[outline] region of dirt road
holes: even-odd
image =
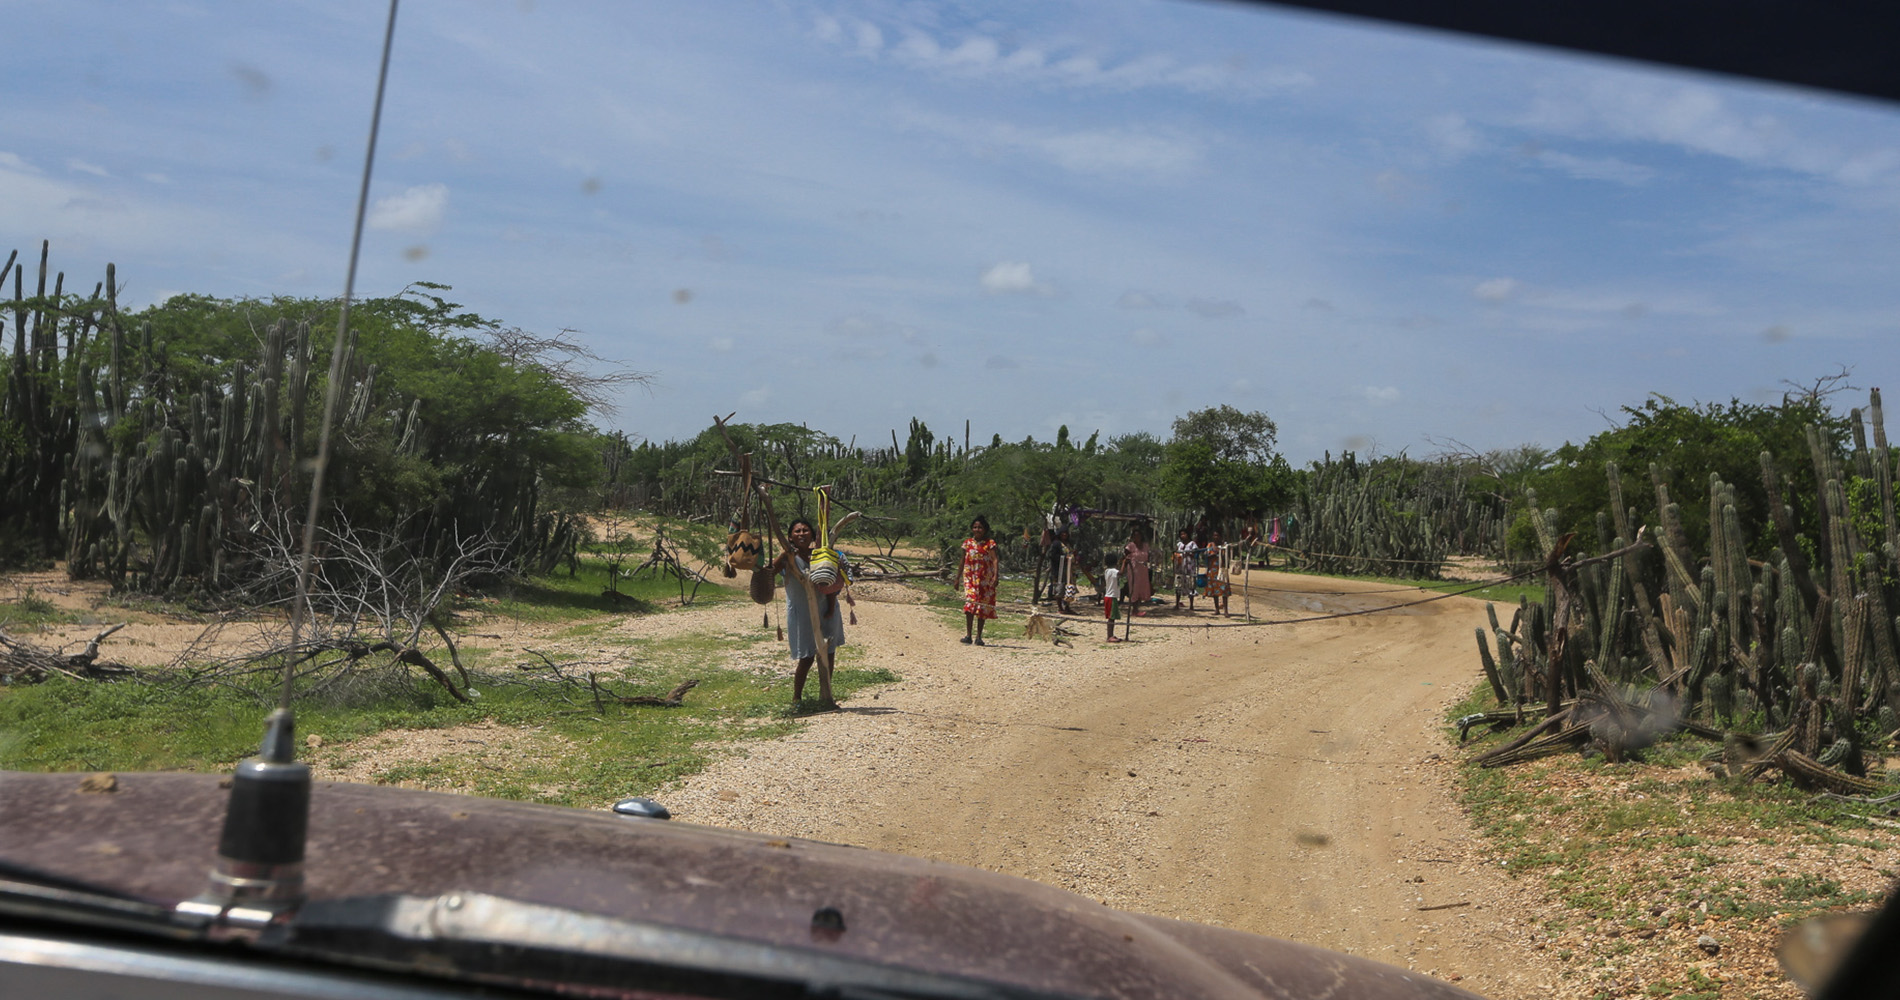
[[[1481,603],[1452,598],[1388,613],[1258,629],[1135,629],[1133,642],[1109,646],[1092,624],[1066,649],[1022,638],[966,647],[923,607],[862,604],[846,662],[888,664],[905,682],[819,717],[796,738],[750,748],[663,796],[679,819],[891,850],[1033,878],[1125,908],[1314,943],[1435,974],[1497,998],[1564,996],[1553,958],[1531,947],[1533,901],[1486,857],[1450,793],[1450,750],[1441,734],[1443,713],[1477,678],[1472,628],[1485,622]],[[1255,573],[1255,615],[1283,618],[1396,604],[1422,595],[1384,585]]]

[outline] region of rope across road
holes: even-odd
[[[1434,594],[1429,597],[1371,608],[1286,619],[1230,621],[1182,622],[1144,621],[1142,628],[1191,628],[1196,629],[1260,627],[1308,623],[1384,613],[1466,595],[1502,584],[1506,584],[1545,573],[1544,568],[1540,567],[1497,580],[1474,584],[1462,589]],[[1046,619],[1096,624],[1102,622],[1102,618],[1041,612],[1030,606],[1015,604],[1009,609],[1027,614],[1039,614]],[[1342,596],[1352,592],[1321,592],[1328,596]],[[1279,591],[1286,593],[1316,593],[1301,591]]]

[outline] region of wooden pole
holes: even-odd
[[[823,628],[823,618],[815,587],[798,563],[795,551],[782,533],[770,498],[764,483],[770,481],[760,479],[758,488],[760,501],[767,520],[771,536],[778,542],[780,549],[791,555],[786,564],[786,576],[803,588],[812,628],[812,640],[819,672],[821,706],[834,709],[836,705],[831,691],[832,653],[827,635]],[[740,454],[735,443],[726,432],[724,419],[715,417],[715,422],[736,457]]]

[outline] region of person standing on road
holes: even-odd
[[[1121,585],[1121,574],[1115,554],[1109,553],[1103,558],[1104,570],[1102,577],[1103,589],[1103,609],[1107,627],[1107,642],[1114,643],[1124,641],[1115,635],[1114,628],[1118,608]]]
[[[980,515],[972,520],[971,535],[963,544],[962,582],[966,620],[966,634],[961,641],[966,644],[984,645],[983,631],[984,622],[995,618],[999,569],[999,556],[988,520]]]
[[[1204,553],[1206,580],[1205,594],[1209,597],[1214,612],[1223,617],[1228,616],[1229,601],[1231,592],[1230,573],[1230,553],[1227,546],[1223,544],[1221,531],[1214,529]]]
[[[813,634],[812,617],[805,586],[785,570],[794,558],[801,573],[809,569],[809,561],[818,536],[813,523],[803,517],[791,521],[787,537],[790,547],[776,558],[766,570],[773,574],[783,573],[786,598],[784,621],[790,655],[797,660],[794,677],[793,704],[795,709],[801,704],[803,688],[818,652]],[[821,625],[828,647],[828,659],[835,666],[836,649],[846,644],[841,614],[835,595],[820,595]],[[828,679],[821,678],[822,708],[835,708],[829,689]],[[841,564],[840,573],[849,573],[849,567]]]
[[[1199,561],[1199,548],[1189,529],[1184,527],[1179,532],[1174,554],[1174,581],[1175,609],[1181,609],[1182,597],[1186,597],[1188,611],[1193,612],[1196,593],[1196,577]]]
[[[1152,561],[1152,551],[1149,545],[1147,529],[1138,522],[1131,530],[1130,541],[1124,546],[1120,569],[1126,580],[1129,598],[1134,604],[1133,616],[1145,616],[1144,606],[1152,595],[1152,582],[1150,578],[1150,568]]]

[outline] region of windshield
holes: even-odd
[[[1900,849],[1879,824],[1807,814],[1810,792],[1873,792],[1804,778],[1764,845],[1727,784],[1818,704],[1842,708],[1791,738],[1798,752],[1877,786],[1900,706],[1892,605],[1842,605],[1894,587],[1892,488],[1874,389],[1899,362],[1900,112],[1868,100],[1253,4],[774,2],[737,6],[408,0],[397,17],[334,417],[322,417],[388,8],[379,3],[8,3],[0,143],[0,322],[11,372],[0,442],[12,519],[0,523],[1,763],[13,770],[226,770],[250,747],[287,661],[303,714],[294,746],[319,777],[601,809],[638,793],[688,821],[893,851],[1033,879],[1115,908],[1287,938],[1427,972],[1497,996],[1769,983],[1780,920],[1882,899]],[[1587,657],[1622,711],[1695,720],[1715,735],[1626,771],[1619,741],[1574,774],[1469,768],[1448,716],[1478,734],[1592,689]],[[337,432],[311,633],[286,631],[299,530],[319,428]],[[149,722],[139,697],[18,693],[81,684],[162,690],[199,724]],[[1574,620],[1543,568],[1663,539],[1678,547],[1583,567]],[[1593,795],[1671,802],[1670,811],[1568,823],[1569,802]],[[1696,889],[1637,879],[1646,836],[1671,840]],[[1519,587],[1418,604],[1447,590],[1501,581]],[[667,735],[629,736],[637,712]]]

